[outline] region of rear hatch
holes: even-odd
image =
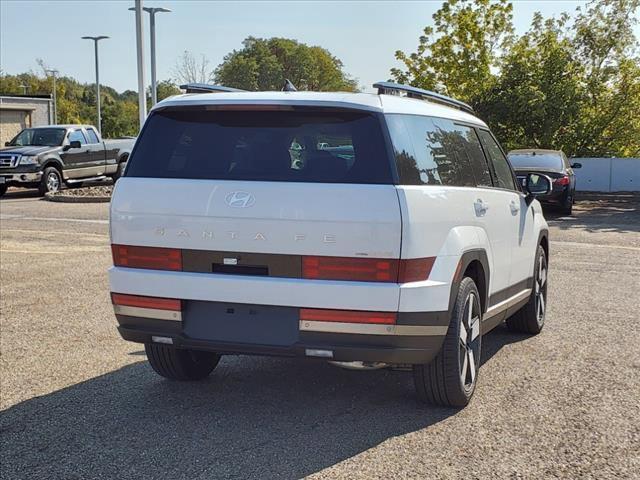
[[[228,105],[210,106],[169,107],[154,112],[147,121],[130,159],[125,176],[117,184],[111,205],[111,231],[113,244],[164,247],[182,249],[184,270],[205,273],[300,278],[302,260],[309,256],[399,259],[401,243],[401,216],[380,115],[360,110],[313,107]]]

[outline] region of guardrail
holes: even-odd
[[[571,158],[570,163],[582,163],[582,168],[573,170],[576,176],[576,190],[581,191],[613,192],[620,191],[640,191],[640,158]]]

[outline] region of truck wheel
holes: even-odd
[[[213,370],[217,365],[220,359],[220,355],[214,353],[194,350],[175,349],[177,348],[164,345],[147,343],[145,347],[146,354],[150,364],[156,373],[169,379],[185,381],[190,380],[200,380],[206,378]]]
[[[115,173],[111,175],[114,184],[116,183],[119,178],[123,175],[126,165],[126,159],[119,163],[117,169]]]
[[[0,185],[0,197],[2,197],[7,191],[8,187],[5,183],[5,185]]]
[[[62,177],[59,171],[54,167],[47,167],[44,171],[41,181],[38,188],[40,196],[42,196],[46,193],[54,193],[59,191],[62,187]]]
[[[460,283],[450,323],[441,351],[431,363],[423,365],[414,365],[413,372],[414,382],[418,397],[422,402],[449,407],[465,407],[469,402],[475,389],[480,362],[481,344],[480,324],[482,315],[479,292],[473,280],[466,276]]]
[[[513,331],[531,334],[538,334],[542,330],[545,321],[547,300],[547,278],[548,272],[546,255],[542,246],[538,246],[535,263],[534,280],[533,288],[528,303],[512,316],[506,320],[506,324],[509,329]]]

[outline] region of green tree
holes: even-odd
[[[405,70],[395,68],[391,70],[392,77],[398,82],[440,92],[472,103],[488,88],[493,84],[494,78],[492,70],[499,66],[501,52],[509,46],[513,38],[512,5],[506,0],[493,1],[487,0],[447,0],[433,16],[434,26],[427,26],[419,40],[417,51],[408,55],[401,51],[396,51],[396,58],[404,64]]]
[[[281,90],[285,78],[290,79],[299,90],[325,91],[357,91],[357,82],[344,72],[342,62],[325,49],[317,46],[309,46],[291,39],[279,38],[262,39],[253,37],[249,37],[243,41],[243,48],[229,53],[215,71],[215,80],[217,84],[248,90]]]

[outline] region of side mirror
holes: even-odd
[[[547,176],[534,173],[529,173],[526,178],[525,186],[525,190],[527,193],[527,203],[529,204],[534,198],[538,196],[547,194],[551,192],[552,188],[552,184],[551,179]]]
[[[71,141],[67,146],[66,144],[63,148],[63,151],[67,151],[71,149],[77,148],[81,148],[81,144],[80,141],[76,141],[78,140],[74,141]]]
[[[582,168],[582,164],[577,162],[572,164],[571,163],[571,168],[575,169],[579,169]]]
[[[10,141],[7,141],[3,144],[6,146],[11,146],[11,145]]]

